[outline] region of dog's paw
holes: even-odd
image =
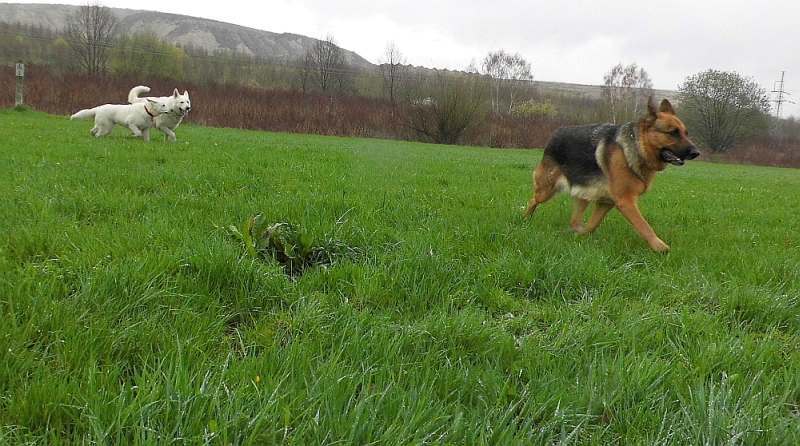
[[[665,242],[659,239],[657,239],[650,243],[651,248],[655,251],[660,253],[664,253],[669,252],[670,248]]]

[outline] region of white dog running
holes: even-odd
[[[152,90],[146,86],[136,86],[130,90],[128,98],[129,103],[133,104],[142,102],[148,99],[154,99],[163,101],[170,105],[171,110],[167,113],[158,116],[155,120],[155,127],[162,131],[167,137],[169,141],[176,141],[175,129],[179,126],[183,119],[191,109],[191,102],[187,90],[181,95],[176,87],[172,96],[153,98],[142,98],[138,95],[148,93]]]
[[[69,119],[85,119],[94,117],[95,123],[90,133],[98,138],[111,133],[115,124],[124,126],[131,130],[136,137],[141,136],[145,141],[149,141],[149,128],[154,126],[154,119],[170,110],[169,104],[157,100],[147,99],[146,102],[131,104],[108,104],[89,109],[82,110],[72,115]]]

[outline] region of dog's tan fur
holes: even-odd
[[[669,100],[664,100],[657,109],[651,100],[648,107],[648,114],[638,122],[638,153],[636,163],[631,166],[631,155],[626,157],[625,148],[615,143],[607,144],[597,149],[598,164],[605,175],[594,186],[571,192],[576,202],[570,223],[572,228],[580,234],[588,234],[596,230],[610,210],[616,207],[654,251],[666,252],[671,248],[659,237],[642,215],[638,206],[638,200],[650,187],[657,173],[665,169],[667,163],[661,159],[661,150],[674,148],[695,147],[688,136],[685,124],[677,117]],[[525,213],[528,218],[540,204],[550,199],[567,182],[558,164],[546,156],[534,171],[534,193]],[[595,202],[595,208],[587,223],[583,224],[584,213],[590,202]]]

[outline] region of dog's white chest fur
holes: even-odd
[[[557,181],[557,186],[560,191],[567,192],[573,197],[590,201],[608,200],[612,199],[609,189],[608,183],[605,178],[599,179],[587,185],[571,185],[567,179],[563,176]]]

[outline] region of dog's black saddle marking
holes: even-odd
[[[596,151],[601,142],[605,144],[613,143],[619,130],[619,126],[611,124],[595,124],[580,126],[564,127],[557,130],[551,138],[545,149],[544,156],[551,158],[557,163],[571,185],[588,185],[604,178],[604,174],[597,161]]]

